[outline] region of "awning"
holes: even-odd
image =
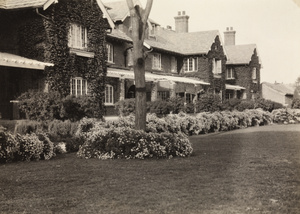
[[[245,88],[237,85],[232,85],[226,84],[225,87],[226,85],[226,89],[233,90],[245,90]]]
[[[177,82],[190,84],[199,85],[210,85],[210,84],[203,81],[192,79],[184,77],[169,76],[165,75],[160,75],[147,72],[146,71],[145,76],[146,81],[164,81]],[[134,72],[131,70],[127,70],[111,68],[108,68],[107,71],[107,76],[110,77],[119,78],[130,79],[134,80]]]
[[[186,83],[200,85],[209,85],[211,84],[203,81],[198,80],[185,77],[169,76],[165,76],[164,75],[165,79],[176,82]]]
[[[51,63],[47,63],[31,59],[8,53],[6,53],[0,52],[0,66],[12,67],[25,68],[32,69],[45,70],[43,69],[47,66],[53,66],[55,65]]]

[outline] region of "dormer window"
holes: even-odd
[[[196,72],[198,69],[198,58],[196,57],[197,58],[189,57],[191,58],[186,58],[184,59],[184,63],[183,68],[184,72]]]
[[[72,24],[70,25],[69,34],[69,42],[68,44],[70,48],[85,50],[87,49],[88,43],[87,32],[87,28],[81,25],[77,24]]]

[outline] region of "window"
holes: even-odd
[[[81,25],[77,24],[71,24],[69,31],[69,47],[77,49],[87,49],[88,40],[87,35],[87,28]]]
[[[113,86],[109,85],[106,85],[105,92],[105,104],[112,105],[114,103],[113,100]]]
[[[173,73],[177,73],[177,60],[173,55],[171,58],[171,72]]]
[[[222,62],[221,60],[213,59],[212,63],[213,71],[212,69],[213,73],[213,74],[218,75],[220,75],[222,72]]]
[[[160,71],[161,67],[161,54],[155,53],[153,55],[153,59],[152,64],[153,62],[152,67],[154,69],[159,69]]]
[[[257,79],[257,74],[256,67],[253,67],[252,72],[252,79],[255,80]]]
[[[129,50],[128,48],[126,57],[127,67],[133,66],[133,52],[132,48],[130,49]]]
[[[197,56],[196,58],[192,58],[193,57],[189,58],[185,58],[184,60],[184,64],[183,66],[184,72],[193,72],[198,70],[198,60]]]
[[[87,95],[88,91],[88,87],[87,80],[84,79],[79,77],[75,77],[77,78],[72,78],[71,81],[71,94],[77,96],[83,95]]]
[[[109,62],[113,62],[113,53],[114,55],[113,50],[113,45],[108,43],[107,45],[106,43],[107,53],[107,61]]]
[[[169,97],[169,91],[159,91],[158,94],[158,99],[165,100],[167,100]]]
[[[234,70],[231,68],[230,68],[226,70],[226,79],[235,79],[234,74]]]

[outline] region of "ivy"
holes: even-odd
[[[48,82],[50,90],[56,91],[65,96],[70,94],[70,79],[73,77],[81,77],[87,80],[89,84],[89,91],[99,106],[99,112],[103,112],[104,105],[103,105],[105,85],[106,67],[105,61],[106,57],[105,39],[107,22],[103,19],[103,15],[96,1],[86,0],[60,0],[59,3],[51,5],[46,11],[39,11],[47,18],[43,18],[32,11],[27,12],[27,16],[31,18],[22,25],[19,30],[19,44],[22,55],[31,58],[53,63],[54,67],[47,67],[45,70],[46,81]],[[94,52],[94,58],[82,57],[70,52],[68,41],[69,28],[71,23],[79,24],[87,28],[88,46],[88,51]]]

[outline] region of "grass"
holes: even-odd
[[[169,160],[112,160],[102,161],[93,159],[87,160],[76,158],[76,154],[70,154],[60,155],[49,161],[11,163],[0,166],[0,213],[147,213],[256,213],[286,213],[293,214],[300,213],[300,125],[274,125],[263,127],[257,127],[229,132],[198,136],[194,136],[189,139],[193,142],[194,152],[190,158],[176,158]]]

